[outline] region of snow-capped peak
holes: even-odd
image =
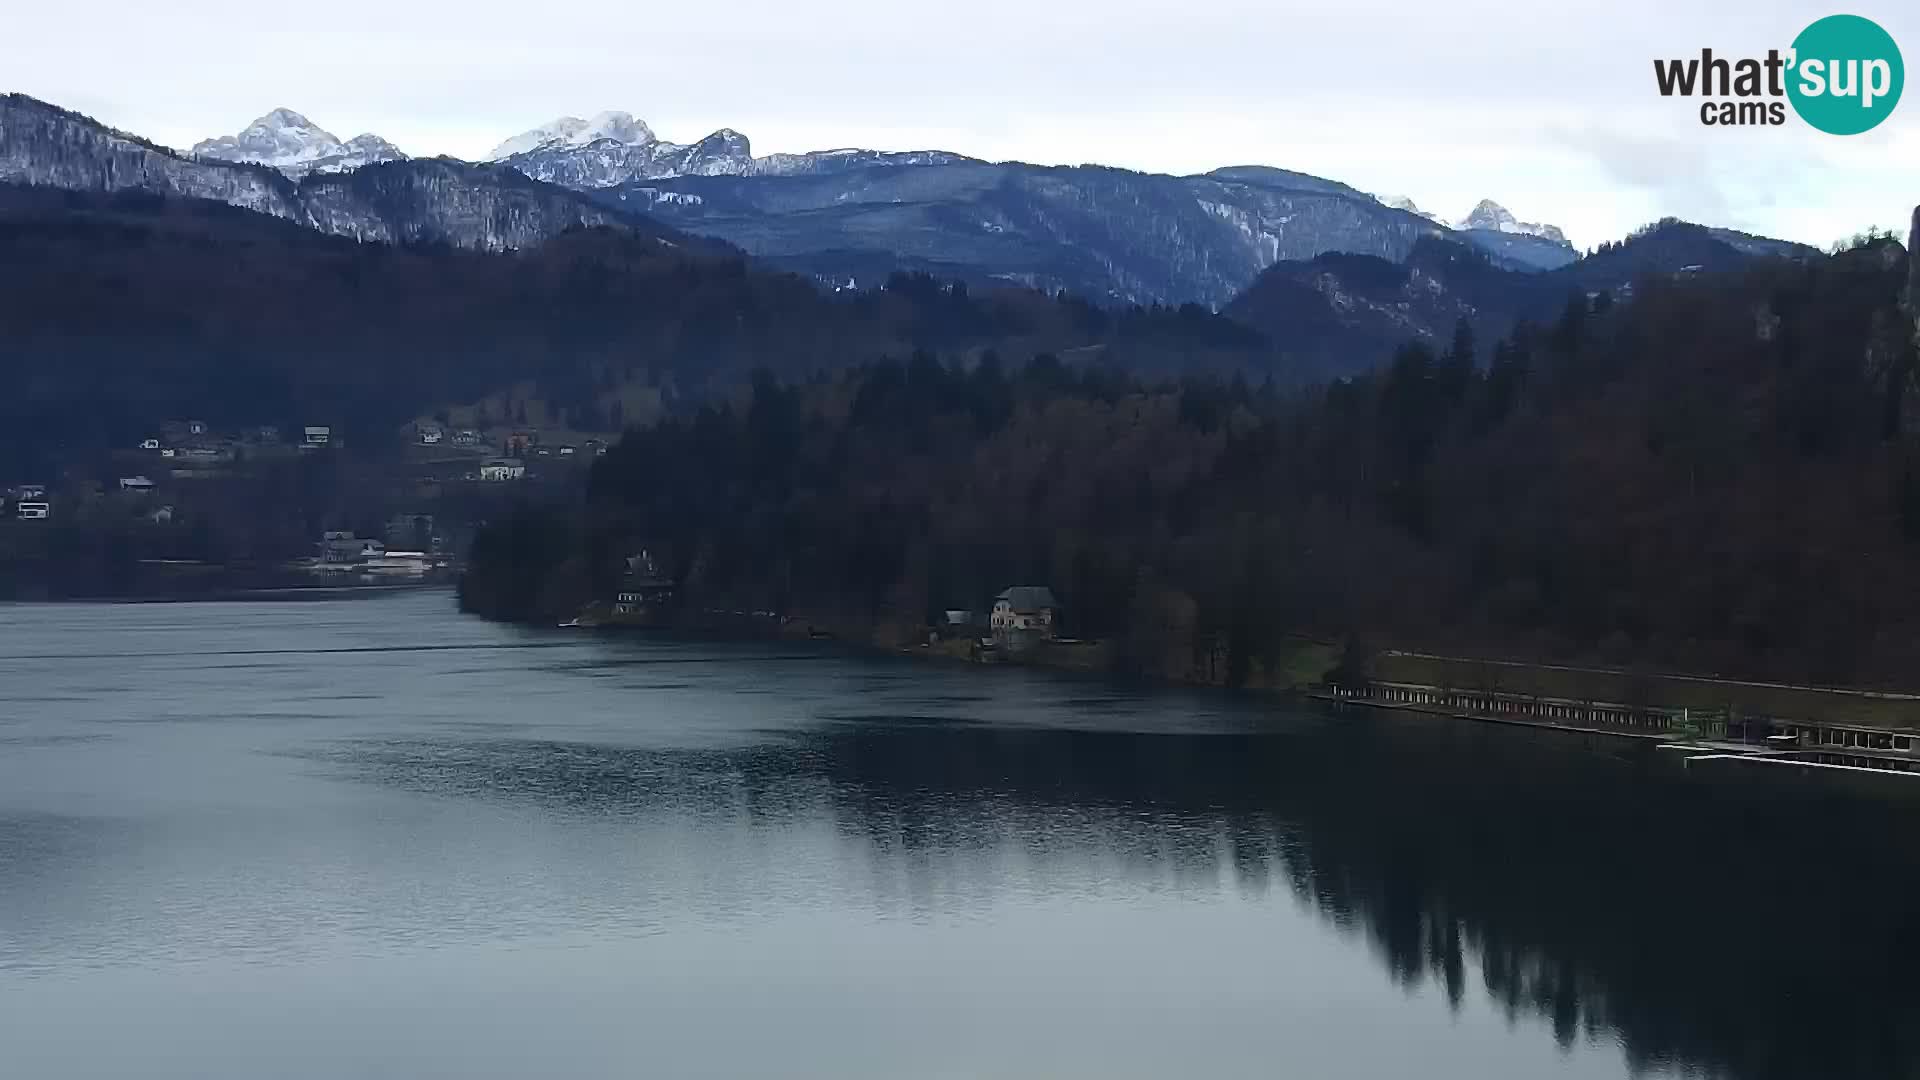
[[[283,107],[276,107],[255,121],[248,130],[259,128],[313,134],[326,138],[332,137],[299,112]]]
[[[283,107],[274,109],[255,120],[237,135],[207,140],[194,147],[194,153],[273,165],[303,163],[342,151],[343,145],[337,138],[297,112]]]
[[[396,160],[408,157],[390,142],[379,136],[369,133],[364,133],[349,140],[344,144],[350,155],[359,154],[371,157],[375,160]]]
[[[1540,237],[1561,245],[1570,246],[1563,232],[1556,226],[1545,224],[1519,221],[1509,210],[1490,199],[1483,199],[1455,227],[1462,230],[1476,229]]]
[[[653,132],[645,122],[624,111],[603,111],[588,119],[566,116],[507,139],[494,148],[488,159],[496,161],[542,148],[582,147],[608,139],[625,146],[644,146],[657,141]]]
[[[1490,199],[1482,199],[1460,223],[1459,227],[1465,229],[1487,229],[1503,232],[1518,232],[1518,221],[1509,210]]]
[[[269,165],[296,179],[309,172],[345,170],[380,161],[403,160],[407,155],[378,135],[363,134],[345,143],[295,110],[280,107],[260,117],[237,135],[204,140],[192,147],[192,154],[213,159]]]
[[[1437,215],[1421,208],[1408,196],[1377,196],[1377,201],[1388,207],[1411,213],[1439,224],[1445,224]]]

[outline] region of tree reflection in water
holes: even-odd
[[[673,812],[772,829],[827,816],[874,864],[870,889],[898,887],[917,905],[962,904],[985,877],[968,859],[1084,881],[1115,874],[1189,890],[1285,888],[1331,923],[1363,939],[1399,985],[1434,984],[1460,1009],[1477,969],[1484,994],[1513,1018],[1539,1016],[1564,1046],[1581,1037],[1616,1040],[1633,1066],[1760,1080],[1920,1077],[1920,997],[1912,972],[1920,958],[1920,865],[1910,841],[1920,805],[1756,777],[1701,778],[1650,755],[1636,761],[1548,736],[1385,717],[1200,734],[1001,726],[875,714],[737,749],[687,750],[483,743],[425,753],[390,747],[374,756],[385,781],[543,800],[599,815]]]

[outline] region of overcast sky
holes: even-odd
[[[724,125],[747,133],[757,154],[848,146],[953,150],[980,157],[1190,173],[1230,164],[1269,164],[1327,176],[1379,194],[1404,194],[1451,219],[1490,196],[1524,219],[1559,223],[1584,248],[1666,214],[1823,245],[1872,224],[1904,230],[1920,192],[1920,91],[1871,134],[1824,136],[1791,117],[1784,128],[1712,129],[1698,123],[1697,104],[1657,96],[1651,60],[1714,50],[1734,58],[1786,47],[1807,22],[1842,10],[1870,17],[1920,60],[1920,4],[1871,1],[1840,8],[1775,0],[1707,4],[1669,0],[1556,3],[1215,0],[1203,3],[1054,0],[649,3],[621,0],[544,4],[490,0],[345,0],[294,6],[200,0],[97,0],[86,4],[11,4],[0,33],[0,90],[24,91],[175,147],[238,130],[275,105],[294,108],[342,138],[375,131],[410,153],[480,157],[503,138],[562,115],[626,109],[669,139],[688,142]]]

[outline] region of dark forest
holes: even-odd
[[[1913,325],[1901,306],[1907,263],[1900,245],[1882,239],[1818,262],[1762,261],[1731,273],[1643,279],[1625,300],[1603,293],[1570,301],[1558,317],[1483,343],[1463,324],[1445,349],[1408,343],[1377,373],[1298,392],[1208,376],[1161,381],[1041,355],[1014,364],[993,353],[968,364],[930,352],[797,381],[759,372],[749,399],[632,432],[596,469],[584,504],[523,512],[482,534],[463,598],[471,609],[506,618],[562,618],[608,590],[625,553],[645,545],[669,558],[689,604],[864,619],[880,640],[904,640],[943,607],[975,607],[1008,583],[1047,583],[1061,595],[1073,633],[1117,640],[1122,665],[1154,675],[1256,682],[1287,634],[1307,633],[1387,644],[1833,682],[1891,681],[1908,674],[1920,633],[1912,599],[1920,582],[1920,400],[1913,395]]]

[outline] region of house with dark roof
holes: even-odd
[[[1048,586],[1012,586],[997,595],[989,616],[989,626],[995,638],[1002,646],[1017,650],[1035,646],[1054,637],[1060,604]]]
[[[616,616],[651,617],[665,610],[673,600],[675,589],[672,577],[663,571],[647,550],[643,550],[626,558],[624,572],[612,606],[612,614]]]

